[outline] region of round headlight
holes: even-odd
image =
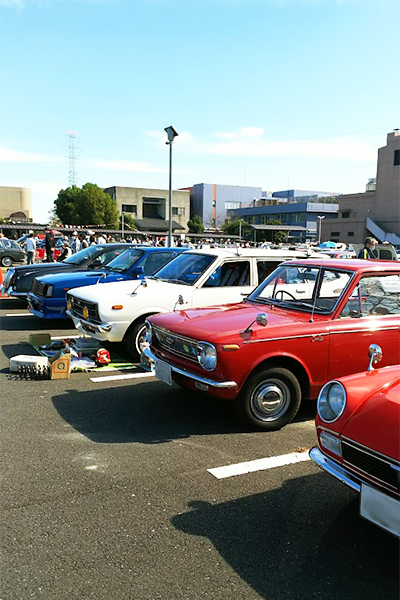
[[[318,414],[322,420],[329,423],[334,421],[340,417],[343,412],[346,405],[346,393],[345,389],[341,383],[336,381],[331,381],[324,385],[319,395],[317,405]]]
[[[145,322],[146,328],[146,332],[145,337],[146,341],[150,346],[152,343],[152,328],[151,324],[147,321]]]
[[[199,363],[205,370],[210,371],[214,370],[216,366],[217,362],[217,354],[216,350],[214,346],[208,343],[204,342],[199,342],[197,345],[197,355]]]

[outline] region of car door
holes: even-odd
[[[242,301],[245,295],[249,294],[255,287],[251,283],[251,259],[226,259],[221,261],[217,267],[215,267],[200,287],[194,290],[192,296],[192,306],[196,307],[238,302]]]
[[[400,363],[400,275],[378,274],[366,274],[354,289],[337,318],[329,322],[330,340],[330,346],[328,374],[330,379],[353,373],[365,371],[369,365],[368,351],[369,345],[373,343],[378,344],[383,352],[383,358],[379,365],[383,366],[396,364]]]

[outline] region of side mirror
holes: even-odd
[[[91,266],[94,268],[97,268],[102,266],[102,261],[98,258],[94,260]]]
[[[177,300],[174,306],[173,311],[175,311],[177,305],[181,305],[185,304],[185,303],[184,299],[182,295],[179,295]]]
[[[374,370],[373,364],[374,365],[381,361],[383,354],[381,349],[379,345],[375,344],[371,344],[369,347],[368,354],[370,358],[370,362],[368,367],[368,371],[370,371]]]
[[[250,323],[248,327],[245,329],[243,333],[247,333],[251,331],[251,326],[255,323],[256,323],[264,328],[267,324],[267,317],[266,313],[259,313],[254,321]]]
[[[143,275],[144,273],[144,267],[142,266],[138,266],[133,269],[133,274],[136,275]]]

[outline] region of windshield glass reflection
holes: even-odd
[[[331,312],[334,308],[353,275],[352,273],[327,268],[304,265],[282,265],[266,278],[246,300],[251,302],[268,303],[285,306],[285,308],[312,310],[323,313]]]

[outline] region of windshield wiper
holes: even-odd
[[[173,283],[183,285],[191,285],[191,284],[178,279],[161,279],[161,281],[164,281],[168,283]]]
[[[246,298],[245,297],[244,302],[251,302],[265,304],[273,305],[274,303],[271,299],[258,297],[259,298]]]
[[[291,305],[295,307],[303,307],[312,309],[317,312],[323,310],[322,308],[314,305],[315,304],[308,303],[298,300],[281,300],[280,302],[279,300],[279,305]]]

